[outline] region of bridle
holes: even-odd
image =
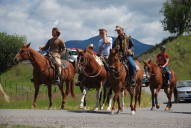
[[[87,64],[88,66],[89,59],[85,57],[82,57],[80,55],[78,62],[79,70],[80,68],[82,72],[86,77],[90,77],[93,78],[99,76],[102,70],[102,68],[98,63],[99,67],[98,71],[95,75],[91,75],[85,71],[86,67]],[[90,74],[95,74],[93,73],[92,73]],[[92,56],[91,54],[90,56]],[[83,62],[82,59],[83,58]]]

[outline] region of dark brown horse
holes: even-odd
[[[142,82],[144,70],[139,61],[135,60],[135,62],[137,69],[136,75],[135,77],[136,83],[135,87],[133,87],[130,85],[129,78],[130,77],[128,71],[129,73],[129,69],[127,67],[125,68],[123,63],[121,62],[120,61],[121,58],[119,57],[118,52],[116,49],[112,49],[110,52],[109,61],[109,65],[111,65],[115,68],[115,72],[117,72],[112,76],[112,74],[110,73],[112,77],[111,79],[112,80],[111,85],[115,93],[113,106],[114,106],[116,100],[118,101],[119,109],[119,110],[121,109],[120,104],[119,96],[121,95],[122,90],[127,89],[129,93],[131,98],[130,105],[132,114],[135,114],[137,102],[138,101],[140,106],[141,98],[141,96]],[[134,105],[133,102],[133,98],[135,98]],[[118,80],[117,78],[116,76],[118,76]]]
[[[86,50],[77,50],[78,52],[78,67],[83,75],[83,77],[80,83],[80,87],[82,88],[83,95],[81,99],[81,101],[80,108],[84,108],[86,107],[84,103],[86,98],[87,91],[90,89],[96,89],[97,92],[96,97],[96,104],[94,110],[98,110],[100,106],[100,100],[102,88],[105,82],[107,77],[107,73],[105,69],[103,64],[101,62],[93,52],[93,51],[89,49],[84,49]]]
[[[32,106],[35,107],[36,107],[36,100],[39,92],[39,88],[41,84],[43,84],[47,85],[48,90],[49,102],[49,108],[51,108],[52,104],[52,98],[51,100],[52,95],[51,90],[52,84],[54,84],[55,78],[55,71],[52,67],[49,60],[44,56],[37,52],[31,48],[30,49],[30,44],[27,44],[22,47],[15,57],[15,60],[18,62],[24,60],[30,60],[33,66],[33,74],[35,91],[34,98]],[[74,86],[73,82],[74,82],[75,69],[72,64],[67,61],[64,61],[64,63],[66,67],[62,69],[61,76],[61,84],[58,85],[62,95],[62,98],[61,109],[64,109],[64,106],[66,98],[68,95],[70,91],[71,93],[71,94],[74,98]],[[66,82],[66,92],[64,92],[63,85],[64,82]]]
[[[159,109],[160,107],[158,103],[158,99],[157,98],[158,94],[160,91],[160,89],[164,89],[165,92],[167,96],[168,100],[168,102],[166,106],[165,110],[170,110],[172,106],[171,100],[172,96],[172,94],[174,91],[176,84],[177,79],[176,81],[176,79],[175,72],[171,70],[171,75],[170,86],[165,86],[165,83],[163,81],[163,76],[161,68],[150,60],[148,62],[144,62],[146,69],[145,67],[146,73],[147,71],[149,75],[150,85],[149,85],[150,87],[152,99],[152,105],[151,110],[153,110],[156,105],[156,108]]]

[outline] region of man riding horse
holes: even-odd
[[[102,28],[100,29],[99,30],[99,35],[101,39],[98,41],[98,56],[101,56],[101,58],[103,62],[106,69],[107,71],[108,69],[108,67],[107,60],[110,53],[110,49],[112,49],[112,42],[113,42],[111,37],[107,36],[107,30],[103,28]]]
[[[50,57],[51,55],[54,59],[53,62],[55,66],[56,70],[56,79],[55,81],[58,85],[61,81],[60,77],[61,75],[61,58],[62,52],[63,54],[66,48],[63,39],[62,41],[59,37],[61,33],[59,29],[55,27],[52,30],[52,38],[48,40],[48,41],[44,47],[39,47],[39,49],[44,51],[48,50]]]
[[[124,28],[120,26],[116,26],[115,32],[116,31],[118,35],[118,36],[114,42],[113,47],[114,48],[118,49],[120,53],[120,54],[125,61],[129,68],[130,82],[132,87],[136,85],[135,84],[136,67],[133,57],[133,52],[132,50],[133,44],[130,39],[130,37],[125,34],[124,29]]]
[[[165,52],[166,49],[165,46],[161,46],[160,48],[160,52],[157,56],[157,63],[159,67],[161,67],[163,74],[164,72],[165,77],[167,73],[167,77],[164,79],[167,79],[167,83],[166,83],[168,87],[170,85],[171,75],[171,73],[168,67],[167,68],[169,61],[169,57],[168,53]]]

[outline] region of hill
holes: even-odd
[[[83,49],[89,45],[91,43],[93,43],[95,47],[95,50],[97,53],[98,49],[98,42],[100,39],[100,37],[99,36],[95,36],[95,37],[90,38],[86,40],[75,40],[67,41],[65,42],[66,46],[66,47],[71,48],[78,48]],[[133,38],[132,39],[135,49],[135,56],[137,56],[144,53],[144,52],[153,47],[152,45],[145,44]],[[114,41],[115,38],[116,37],[112,37]]]
[[[182,36],[168,40],[162,43],[163,44],[166,46],[166,49],[170,56],[170,66],[169,64],[170,69],[173,69],[176,73],[178,80],[184,80],[191,79],[191,35],[187,36]],[[149,58],[155,61],[156,61],[156,54],[159,53],[159,49],[160,45],[157,45],[157,46],[153,48],[146,53],[140,56],[142,60],[146,60]]]

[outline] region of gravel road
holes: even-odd
[[[76,111],[58,110],[43,110],[21,109],[0,109],[0,124],[18,125],[41,126],[45,127],[74,128],[131,128],[191,128],[191,103],[185,103],[173,104],[173,109],[170,111],[164,111],[165,105],[163,104],[164,100],[166,101],[163,91],[159,97],[159,102],[162,104],[160,109],[155,111],[150,111],[150,108],[142,108],[138,109],[136,114],[132,116],[128,107],[123,113],[111,115],[110,113],[102,111],[97,112],[89,111],[84,111],[80,110]]]

